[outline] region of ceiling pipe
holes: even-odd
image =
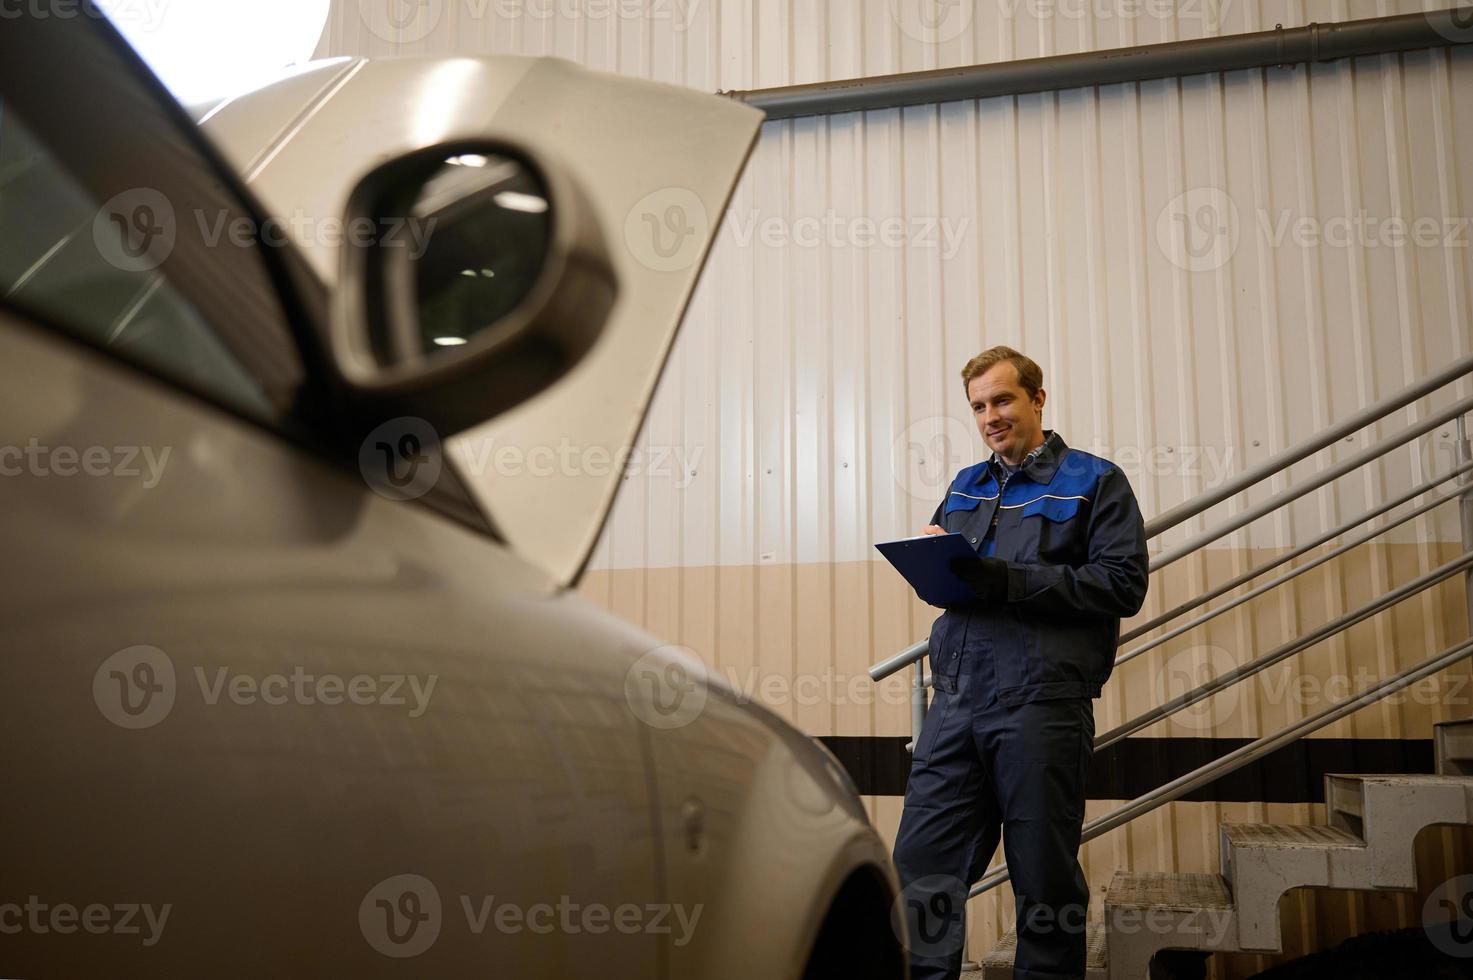
[[[1438,11],[1268,30],[1261,32],[935,70],[720,93],[766,111],[769,120],[1051,91],[1227,71],[1330,61],[1342,58],[1473,43],[1473,7],[1465,6]]]

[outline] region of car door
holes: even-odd
[[[26,18],[6,25],[9,68],[0,68],[0,539],[6,558],[1,575],[0,744],[4,744],[5,830],[0,848],[0,973],[11,976],[148,975],[419,975],[493,969],[515,976],[660,976],[658,938],[620,909],[655,905],[660,897],[642,731],[624,701],[624,674],[649,641],[569,598],[552,579],[492,539],[451,475],[418,500],[393,500],[332,438],[333,385],[312,336],[312,296],[291,288],[300,273],[288,250],[209,244],[209,222],[260,218],[185,118],[103,21]]]

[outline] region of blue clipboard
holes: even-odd
[[[967,584],[950,570],[950,562],[955,557],[977,557],[977,553],[958,532],[936,535],[924,535],[875,544],[876,548],[912,586],[919,597],[928,604],[935,606],[976,602],[978,597]]]

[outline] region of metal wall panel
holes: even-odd
[[[334,0],[318,55],[505,53],[555,55],[599,68],[710,90],[762,87],[999,61],[1301,26],[1310,23],[1384,16],[1456,5],[1453,0],[1321,0],[1286,2],[1268,0],[695,0]]]
[[[867,560],[871,542],[915,530],[931,512],[952,472],[981,453],[956,373],[982,347],[1004,341],[1031,353],[1045,368],[1049,420],[1072,444],[1107,454],[1125,466],[1149,515],[1163,511],[1469,350],[1469,193],[1473,55],[1438,51],[1290,72],[1254,72],[768,124],[719,239],[647,433],[649,461],[684,459],[694,465],[649,467],[626,487],[595,567]],[[1452,465],[1455,445],[1451,427],[1223,542],[1240,548],[1289,543]],[[1288,477],[1243,498],[1248,505],[1371,444],[1368,432],[1295,466]],[[1451,508],[1390,536],[1400,542],[1455,539],[1457,523]],[[1389,433],[1452,401],[1451,390],[1371,431]],[[1172,543],[1238,509],[1229,503],[1167,536]],[[720,521],[658,520],[687,508]],[[671,446],[665,417],[680,418],[681,441]],[[1405,228],[1422,244],[1395,244]]]
[[[871,543],[918,530],[954,472],[983,453],[957,379],[963,362],[989,344],[1012,343],[1041,362],[1049,395],[1046,420],[1073,445],[1107,454],[1126,469],[1149,518],[1472,350],[1473,53],[1465,48],[767,124],[732,204],[582,591],[654,633],[689,646],[727,678],[813,734],[898,735],[908,730],[904,676],[871,686],[863,668],[924,635],[932,615],[873,554]],[[320,54],[532,52],[712,91],[1017,58],[1439,8],[1443,2],[1299,3],[1002,0],[935,7],[952,15],[925,27],[918,3],[704,0],[426,0],[397,36],[386,14],[403,0],[336,0]],[[1101,732],[1200,678],[1243,661],[1454,557],[1457,517],[1448,506],[1280,593],[1262,598],[1118,671],[1096,708]],[[1258,736],[1323,707],[1323,696],[1295,697],[1286,682],[1385,674],[1445,646],[1467,629],[1459,586],[1448,584],[1144,735]],[[1145,618],[1453,464],[1451,425],[1420,443],[1304,499],[1154,578]],[[1311,820],[1311,805],[1174,804],[1085,849],[1097,901],[1112,868],[1215,870],[1217,820]],[[1369,708],[1321,734],[1348,737],[1427,738],[1432,721],[1472,712],[1462,669],[1431,699]],[[1294,467],[1289,474],[1168,534],[1172,544],[1472,392],[1466,383]],[[1304,926],[1289,941],[1308,943],[1318,921],[1370,922],[1364,907],[1308,897],[1285,904]],[[1004,928],[1009,892],[973,903],[975,956]],[[867,801],[878,826],[893,835],[901,801],[883,796]]]

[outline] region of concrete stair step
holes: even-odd
[[[1154,908],[1175,911],[1189,911],[1201,908],[1231,908],[1234,904],[1226,881],[1221,875],[1205,873],[1148,872],[1132,872],[1116,871],[1105,894],[1105,905],[1120,908]]]
[[[1364,846],[1364,841],[1357,835],[1339,828],[1316,824],[1309,825],[1262,823],[1224,823],[1219,826],[1224,845],[1236,848],[1291,849],[1333,849]]]
[[[1221,868],[1232,889],[1237,909],[1237,940],[1243,950],[1276,952],[1281,949],[1278,903],[1284,893],[1297,887],[1368,888],[1367,844],[1360,836],[1344,829],[1327,825],[1247,824],[1221,824]]]
[[[1399,799],[1411,798],[1414,810],[1425,811],[1428,803],[1443,799],[1455,803],[1461,798],[1466,799],[1473,788],[1473,775],[1425,774],[1326,774],[1325,794],[1329,824],[1363,837],[1369,811],[1375,813],[1386,805],[1390,796]],[[1456,810],[1445,820],[1429,822],[1465,822],[1468,814]]]
[[[983,956],[981,964],[981,980],[1012,980],[1014,955],[1016,950],[1016,933],[1010,929],[992,949]],[[1086,940],[1087,944],[1085,980],[1109,980],[1105,939],[1105,928],[1103,923],[1086,923]]]
[[[1473,776],[1473,718],[1445,722],[1434,725],[1434,744],[1436,771],[1440,774]]]
[[[1341,887],[1385,889],[1412,889],[1416,887],[1414,843],[1420,830],[1436,824],[1465,824],[1473,822],[1473,777],[1427,774],[1327,774],[1325,791],[1329,824],[1363,839],[1367,846],[1362,867],[1346,862],[1339,871],[1355,879],[1346,881]]]
[[[1145,980],[1152,957],[1164,948],[1206,951],[1229,951],[1237,948],[1235,905],[1227,882],[1221,875],[1200,873],[1150,872],[1116,872],[1104,896],[1105,916],[1109,946],[1108,963],[1111,980]]]

